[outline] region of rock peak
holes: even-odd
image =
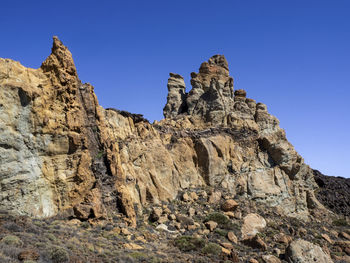
[[[77,73],[73,58],[71,53],[65,45],[61,42],[57,36],[53,36],[53,44],[50,56],[42,63],[41,68],[44,72],[53,72],[59,80],[60,80],[61,84],[65,84],[68,80],[68,79],[73,77],[77,79]]]
[[[215,65],[225,68],[227,70],[229,70],[228,63],[224,55],[217,55],[219,54],[212,56],[208,61],[209,64],[211,65]]]
[[[173,118],[181,114],[194,115],[198,115],[204,118],[205,121],[221,122],[225,115],[227,115],[232,110],[234,102],[233,97],[233,78],[229,76],[228,63],[224,55],[213,55],[207,62],[203,62],[200,67],[198,73],[192,72],[191,75],[191,82],[192,88],[189,93],[185,93],[185,88],[182,77],[180,81],[172,72],[168,81],[168,87],[169,93],[167,99],[167,103],[163,111],[166,118]]]

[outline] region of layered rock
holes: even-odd
[[[186,104],[185,100],[186,96],[186,89],[183,77],[182,76],[178,74],[170,73],[170,77],[168,80],[168,86],[167,84],[168,90],[167,103],[163,109],[164,115],[167,118],[172,118],[186,111]]]
[[[125,213],[130,219],[130,224],[135,225],[137,213],[142,213],[142,206],[174,199],[181,189],[204,186],[226,188],[235,199],[247,198],[273,206],[286,215],[308,219],[310,210],[322,207],[314,197],[315,184],[312,171],[289,143],[277,119],[269,114],[265,105],[246,98],[246,92],[242,90],[233,91],[233,78],[229,76],[228,64],[224,56],[216,55],[200,66],[199,73],[191,73],[192,89],[187,95],[183,78],[179,75],[171,73],[168,82],[169,95],[164,111],[165,119],[157,123],[151,124],[140,116],[112,109],[104,109],[100,107],[91,85],[80,83],[71,52],[55,37],[52,52],[39,69],[28,69],[16,62],[6,59],[0,59],[0,114],[1,124],[0,208],[39,217],[51,216],[61,212],[81,220],[90,220],[107,217],[118,211]]]

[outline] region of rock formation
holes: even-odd
[[[1,158],[0,183],[1,187],[0,206],[18,213],[39,217],[46,217],[61,213],[84,220],[108,217],[108,211],[119,210],[129,216],[132,224],[136,223],[136,214],[142,212],[142,207],[148,204],[174,199],[181,189],[198,186],[225,187],[235,198],[248,198],[277,207],[290,216],[305,218],[309,217],[309,209],[322,207],[314,197],[315,184],[312,171],[303,161],[286,138],[275,117],[269,114],[265,105],[247,98],[244,90],[233,90],[233,79],[229,74],[228,64],[224,56],[216,55],[200,66],[199,73],[191,73],[192,90],[186,94],[184,80],[180,75],[171,73],[168,82],[169,95],[164,110],[165,119],[152,125],[142,117],[100,107],[91,85],[80,83],[71,53],[55,36],[51,54],[38,69],[25,68],[17,62],[7,59],[0,59],[1,141],[0,150]]]
[[[22,220],[19,214],[36,218],[63,218],[74,224],[86,221],[92,224],[104,222],[105,228],[124,235],[124,240],[130,240],[133,232],[135,240],[122,244],[125,250],[142,250],[147,240],[154,240],[154,234],[141,234],[134,227],[144,223],[157,224],[158,237],[166,236],[155,245],[168,243],[170,236],[180,232],[205,236],[216,244],[196,237],[182,236],[172,239],[182,252],[196,251],[192,259],[203,254],[221,255],[235,263],[254,255],[256,250],[273,253],[290,262],[310,262],[318,257],[325,262],[331,262],[327,248],[314,245],[308,242],[314,240],[332,245],[332,251],[342,253],[338,258],[350,252],[345,219],[329,220],[319,236],[319,218],[333,214],[323,206],[348,217],[347,182],[333,184],[334,178],[328,179],[308,166],[287,140],[277,118],[269,114],[265,105],[247,97],[247,92],[241,89],[234,90],[227,61],[223,55],[215,55],[201,65],[198,73],[191,73],[191,89],[187,94],[183,76],[170,72],[167,102],[163,110],[165,119],[152,124],[141,115],[99,106],[93,87],[80,81],[71,54],[58,38],[54,37],[52,52],[39,69],[26,68],[19,63],[9,59],[0,59],[0,232],[16,230],[29,224],[23,221],[21,226],[15,226],[5,220],[17,222]],[[23,245],[17,236],[0,234],[1,247],[11,244]],[[17,259],[44,257],[29,247]],[[185,262],[187,255],[175,253],[175,258],[171,256],[163,262]],[[262,255],[263,262],[282,262],[274,255]],[[305,245],[313,251],[311,259],[304,255]],[[343,196],[340,201],[332,195],[333,190]],[[339,227],[338,231],[329,230],[332,224]],[[253,252],[242,255],[247,246]],[[224,236],[236,246],[222,241]],[[108,224],[119,224],[112,229]],[[281,243],[286,252],[280,252]],[[240,256],[234,251],[241,248]],[[248,262],[258,262],[253,258]]]

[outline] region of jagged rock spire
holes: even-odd
[[[186,111],[185,101],[186,97],[186,89],[183,77],[181,75],[173,73],[169,73],[170,77],[169,77],[167,86],[168,90],[167,103],[164,108],[163,111],[165,118],[173,118],[182,113]]]
[[[57,36],[53,36],[53,42],[52,51],[49,57],[42,63],[41,68],[44,72],[53,73],[57,78],[60,82],[60,84],[64,85],[68,82],[73,79],[77,80],[77,73],[73,58],[71,53],[65,45],[59,40]]]
[[[168,87],[169,93],[167,103],[163,111],[166,118],[173,118],[180,114],[199,115],[203,117],[207,121],[221,122],[224,116],[228,114],[233,108],[233,78],[229,76],[229,68],[226,58],[222,55],[214,55],[206,62],[202,63],[199,69],[199,73],[191,72],[191,80],[192,90],[187,94],[184,87],[183,80],[181,76],[181,84],[176,81],[177,85],[173,85],[175,78],[171,76],[168,82]]]

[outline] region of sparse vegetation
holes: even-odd
[[[334,226],[348,226],[348,221],[347,223],[346,219],[343,218],[339,218],[339,219],[332,220],[334,221],[332,222]]]
[[[211,242],[206,245],[205,246],[202,250],[203,253],[206,254],[213,255],[217,256],[220,255],[221,251],[221,247],[217,244]]]
[[[176,238],[174,242],[176,247],[178,247],[180,250],[185,252],[194,250],[198,250],[202,249],[205,245],[205,240],[202,239],[189,236],[181,236],[177,238]]]

